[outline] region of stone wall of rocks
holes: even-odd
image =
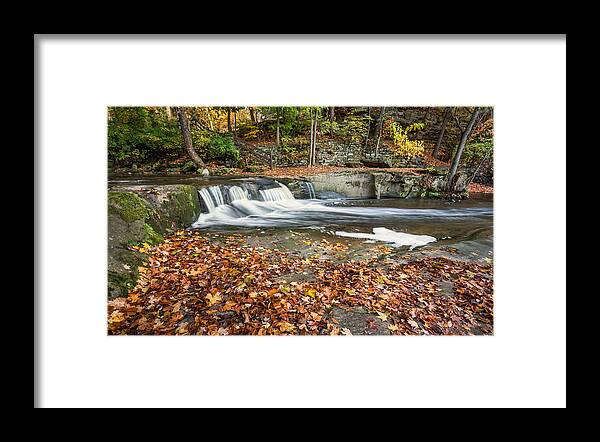
[[[445,170],[425,169],[421,173],[373,171],[374,172],[352,171],[319,174],[303,177],[298,180],[282,180],[290,189],[296,198],[309,198],[306,182],[311,183],[318,198],[328,198],[336,195],[351,198],[440,198],[444,196],[446,183],[445,176]],[[464,171],[459,171],[456,176],[455,189],[455,194],[462,194],[466,190],[469,174]]]
[[[382,142],[377,153],[375,147],[371,145],[365,148],[364,143],[326,139],[317,140],[317,156],[318,164],[328,166],[358,166],[369,165],[385,167],[419,167],[424,165],[422,161],[418,158],[411,158],[405,159],[396,157],[388,147]],[[306,166],[308,162],[308,149],[305,147],[298,147],[294,155],[278,154],[274,159],[274,165],[278,167],[295,167]],[[268,157],[268,152],[265,148],[261,153]]]

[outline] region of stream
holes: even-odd
[[[244,236],[250,244],[266,247],[284,248],[305,257],[315,252],[314,244],[325,240],[331,243],[342,243],[350,247],[344,259],[359,259],[368,255],[370,249],[383,245],[390,246],[400,255],[410,254],[412,259],[424,256],[444,256],[472,261],[488,261],[492,258],[493,240],[493,196],[489,194],[471,194],[469,199],[456,202],[437,200],[390,198],[374,199],[350,199],[331,192],[315,192],[312,184],[306,182],[306,198],[298,198],[283,184],[284,180],[256,178],[162,176],[158,177],[109,177],[109,185],[129,185],[192,184],[198,188],[203,211],[190,228],[201,230],[218,240],[232,234]]]

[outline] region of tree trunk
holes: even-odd
[[[313,115],[312,110],[310,110],[310,119],[311,117],[310,126],[310,139],[309,152],[309,156],[308,165],[309,167],[313,165],[313,128],[314,130]]]
[[[333,107],[330,107],[330,113],[329,117],[330,123],[330,135],[333,135],[333,125],[335,117],[335,107],[331,106]]]
[[[445,112],[444,115],[442,124],[439,136],[433,152],[433,157],[437,159],[438,157],[439,151],[447,123],[449,119],[454,108],[452,107],[448,107]]]
[[[171,120],[172,118],[172,112],[171,107],[167,106],[166,108],[167,120]]]
[[[376,141],[375,158],[378,159],[379,155],[379,147],[382,134],[383,130],[383,124],[385,109],[385,107],[381,107],[381,110],[378,123],[377,137]]]
[[[459,163],[467,141],[470,134],[473,128],[475,122],[480,112],[480,108],[476,107],[473,112],[467,126],[463,132],[457,149],[452,161],[450,168],[447,175],[446,187],[449,192],[454,191],[454,180],[458,167]]]
[[[175,110],[178,118],[184,141],[186,149],[189,155],[198,168],[205,168],[204,162],[203,162],[194,149],[191,138],[188,121],[184,111],[181,107],[176,107]]]
[[[228,132],[231,132],[231,108],[228,108],[227,117],[227,128]]]
[[[371,107],[368,107],[368,124],[366,136],[365,141],[365,149],[367,148],[368,144],[370,128],[371,120],[370,116],[371,114]]]
[[[249,107],[250,117],[253,124],[254,125],[258,124],[257,123],[256,115],[253,107]]]
[[[309,162],[309,166],[313,166],[316,165],[316,143],[317,121],[317,114],[316,110],[311,110],[311,126],[310,139]]]
[[[280,144],[280,109],[278,109],[277,114],[276,136],[276,147],[279,148]]]
[[[238,132],[237,131],[237,110],[234,110],[234,133]]]
[[[317,142],[317,133],[318,117],[316,109],[315,111],[315,115],[314,132],[313,139],[314,137],[313,146],[313,166],[317,164],[317,154],[316,150]]]

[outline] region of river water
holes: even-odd
[[[356,257],[374,247],[385,245],[391,246],[400,254],[410,253],[415,256],[445,256],[476,261],[490,261],[493,248],[493,197],[488,194],[472,194],[469,199],[458,201],[384,198],[380,199],[346,199],[342,197],[302,199],[295,198],[286,186],[270,179],[249,179],[182,177],[111,177],[108,185],[151,185],[185,183],[197,186],[204,211],[192,226],[218,238],[234,233],[246,237],[250,243],[262,246],[293,249],[304,255],[312,254],[311,244],[325,239],[331,243],[340,242],[349,246],[351,256]]]

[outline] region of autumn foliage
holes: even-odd
[[[140,275],[137,285],[126,298],[118,298],[108,302],[108,334],[185,335],[338,335],[351,333],[330,314],[334,306],[346,309],[362,307],[386,324],[390,334],[411,335],[456,335],[491,334],[493,330],[492,265],[432,257],[406,263],[399,261],[386,246],[379,246],[377,256],[367,259],[342,262],[316,255],[303,258],[283,250],[250,246],[241,235],[227,235],[219,242],[210,240],[200,232],[189,230],[180,232],[154,247],[145,246],[136,248],[147,255],[147,264],[139,269]],[[348,245],[323,240],[317,245],[332,256],[344,252]],[[443,292],[440,285],[452,283],[452,293]]]

